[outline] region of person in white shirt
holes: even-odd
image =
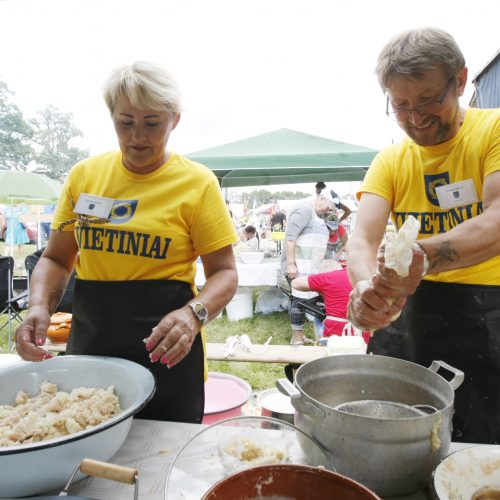
[[[241,237],[241,241],[239,245],[241,245],[249,248],[248,252],[249,251],[259,251],[259,237],[255,226],[251,225],[247,225],[243,230]]]

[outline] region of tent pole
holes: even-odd
[[[41,230],[40,211],[40,205],[37,205],[37,249],[38,251],[41,247]]]

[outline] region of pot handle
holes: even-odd
[[[453,373],[455,376],[448,382],[454,390],[458,388],[463,382],[464,378],[464,374],[462,371],[455,368],[445,362],[440,360],[441,361],[434,360],[429,368],[432,371],[436,373],[440,369],[438,368],[443,368]]]
[[[291,382],[286,378],[281,378],[276,381],[276,386],[281,393],[291,398],[291,401],[294,408],[303,413],[307,414],[323,419],[326,417],[325,413],[322,409],[311,403],[304,402],[301,398],[301,394]]]

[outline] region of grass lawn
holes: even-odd
[[[272,335],[271,344],[289,344],[291,334],[288,313],[275,313],[269,315],[255,314],[253,318],[237,321],[229,321],[225,316],[212,322],[207,325],[207,342],[224,342],[229,336],[247,334],[250,338],[253,344],[263,344]],[[253,390],[261,390],[275,387],[275,380],[284,376],[284,364],[278,363],[238,362],[232,361],[208,361],[209,371],[214,371],[233,374],[247,381],[251,386]],[[306,321],[305,332],[308,337],[314,338],[312,323]]]
[[[288,344],[291,334],[288,313],[275,313],[269,315],[255,314],[253,318],[237,321],[229,321],[225,315],[221,318],[213,321],[207,325],[207,341],[225,343],[228,336],[247,334],[250,338],[253,344],[262,344],[272,335],[271,344]],[[262,390],[275,387],[275,380],[284,376],[284,364],[278,363],[238,362],[232,361],[208,361],[209,371],[214,371],[232,374],[246,380],[251,386],[254,391]],[[0,331],[0,353],[8,353],[7,326]],[[305,330],[308,337],[314,338],[312,322],[306,322]],[[0,314],[0,326],[8,317]],[[18,325],[14,322],[13,330]]]

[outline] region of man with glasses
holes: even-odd
[[[468,79],[464,58],[454,39],[443,30],[427,28],[405,32],[392,39],[381,51],[376,71],[379,81],[387,96],[387,112],[409,136],[399,144],[388,147],[375,158],[358,193],[359,203],[356,225],[349,242],[348,267],[353,288],[349,304],[349,319],[361,329],[374,331],[367,352],[402,358],[428,367],[433,360],[443,360],[465,373],[465,382],[456,390],[453,440],[465,442],[500,443],[500,109],[463,109],[459,102]],[[411,214],[420,221],[420,230],[408,276],[403,278],[384,266],[383,247],[379,248],[389,214],[398,229]],[[401,316],[391,323],[392,318],[402,310]]]

